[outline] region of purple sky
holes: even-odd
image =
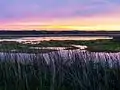
[[[118,15],[119,17],[120,5],[120,0],[0,0],[0,23],[5,22],[5,23],[14,21],[18,20],[22,20],[27,19],[27,20],[33,18],[33,19],[36,18],[46,20],[57,18],[57,19],[72,18],[78,17],[83,18],[87,18],[101,16],[107,15],[110,16],[113,14]],[[115,17],[110,17],[113,18]]]
[[[120,0],[1,0],[0,3],[0,18],[1,20],[12,19],[16,19],[27,18],[28,15],[31,16],[47,18],[50,17],[63,17],[80,16],[86,16],[100,14],[106,13],[112,10],[117,9],[116,7],[118,6],[119,8],[120,4]]]

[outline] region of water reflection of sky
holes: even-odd
[[[22,42],[26,42],[39,41],[43,41],[56,40],[91,40],[104,39],[112,39],[112,37],[97,37],[99,36],[95,37],[97,36],[91,37],[86,36],[88,37],[81,37],[77,36],[77,37],[72,36],[70,37],[26,37],[11,39],[0,39],[0,41],[13,41]]]

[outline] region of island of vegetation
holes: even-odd
[[[63,49],[67,49],[65,50],[72,49],[81,49],[77,47],[74,46],[77,45],[86,46],[88,47],[84,49],[92,52],[119,52],[120,50],[120,42],[116,40],[112,39],[108,39],[106,40],[91,40],[87,41],[77,40],[63,40],[65,41],[61,40],[62,41],[54,40],[47,41],[35,42],[35,41],[28,43],[23,42],[7,41],[1,41],[0,44],[0,51],[6,51],[21,52],[47,52],[57,50],[53,48],[57,47],[59,48],[60,46],[61,48],[64,47]],[[47,48],[47,47],[51,47],[52,49]]]

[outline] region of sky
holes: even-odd
[[[0,0],[0,29],[3,30],[120,30],[120,0]]]

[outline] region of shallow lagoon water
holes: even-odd
[[[24,42],[34,42],[34,41],[38,42],[43,41],[56,40],[91,40],[104,39],[112,39],[112,37],[108,37],[94,36],[89,37],[91,36],[80,37],[82,36],[68,36],[70,37],[66,36],[68,37],[23,37],[19,38],[5,39],[0,39],[0,41],[11,41]]]

